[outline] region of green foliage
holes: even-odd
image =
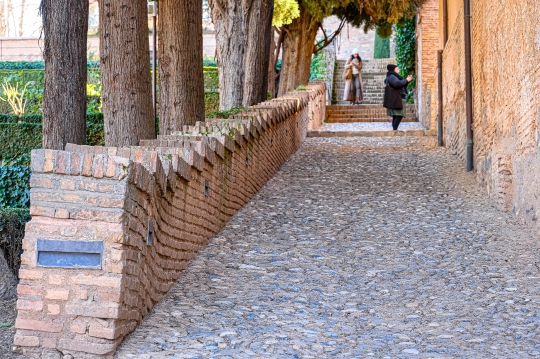
[[[379,59],[390,58],[390,37],[383,38],[377,33],[376,33],[374,45],[374,57],[375,59]]]
[[[0,208],[29,208],[29,200],[30,190],[29,186],[30,170],[29,166],[15,165],[0,165]]]
[[[296,18],[300,16],[300,11],[298,3],[296,0],[274,0],[274,10],[273,14],[272,25],[278,27],[289,24]]]
[[[38,149],[42,147],[42,116],[38,115],[26,116],[0,115],[0,143],[4,144],[0,148],[0,163],[6,165],[6,164],[17,165],[29,165],[30,161],[30,151],[33,149]],[[87,144],[92,145],[104,145],[103,115],[100,113],[96,114],[87,114],[86,124],[87,140]]]
[[[203,69],[204,81],[205,91],[211,92],[218,91],[219,87],[219,79],[218,68],[216,67],[204,66]]]
[[[209,118],[210,115],[219,111],[219,103],[220,99],[219,96],[219,92],[215,91],[213,92],[205,92],[205,116]]]
[[[26,102],[25,114],[33,114],[41,112],[41,107],[44,82],[44,74],[43,70],[0,70],[0,76],[4,81],[4,83],[9,84],[9,86],[18,87],[21,89],[26,86],[26,90],[24,94],[24,99]],[[13,113],[13,110],[9,104],[3,101],[0,101],[0,113]],[[0,94],[0,95],[5,96],[5,94]]]
[[[22,209],[0,209],[0,252],[4,253],[8,264],[14,275],[18,277],[18,273],[20,266],[20,259],[22,252],[22,240],[24,236],[25,225],[31,218],[28,210]]]
[[[247,108],[245,107],[235,107],[228,110],[221,111],[217,110],[218,111],[213,111],[209,114],[208,118],[226,119],[241,112]]]
[[[209,56],[207,55],[203,55],[203,66],[206,67],[217,67],[217,63],[214,57]]]
[[[0,61],[0,70],[43,70],[45,67],[43,61]],[[99,61],[87,61],[87,68],[99,68]]]
[[[411,19],[398,23],[395,27],[396,58],[396,60],[402,76],[413,75],[416,73],[416,23],[415,19]],[[409,94],[407,100],[408,103],[412,103],[413,99],[413,95],[412,91],[416,86],[416,76],[409,85]]]
[[[309,80],[311,81],[316,80],[329,80],[325,77],[326,69],[326,60],[323,52],[322,51],[317,54],[317,55],[313,57],[310,67],[310,76]]]

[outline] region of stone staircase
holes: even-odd
[[[386,115],[386,109],[382,106],[386,74],[386,66],[390,63],[395,63],[395,59],[379,59],[375,60],[364,60],[362,73],[364,89],[364,102],[360,105],[351,105],[350,102],[342,101],[345,82],[341,77],[344,70],[346,60],[337,60],[335,67],[332,97],[332,105],[326,106],[325,123],[320,128],[308,132],[308,137],[375,137],[398,136],[433,136],[436,132],[426,129],[418,122],[415,104],[407,105],[407,116],[402,122],[398,131],[393,131],[390,123],[392,118]]]
[[[395,63],[395,59],[377,59],[373,60],[364,60],[362,74],[364,89],[364,99],[363,104],[376,104],[381,105],[383,101],[384,89],[384,81],[386,77],[386,66],[390,63]],[[341,78],[345,67],[346,60],[337,60],[334,75],[334,80],[332,102],[333,104],[342,105],[347,105],[351,103],[343,100],[343,94],[346,81]]]
[[[364,122],[391,122],[391,117],[387,116],[385,108],[380,104],[363,104],[361,105],[339,105],[327,106],[326,111],[326,123],[341,123]],[[407,105],[407,117],[401,122],[417,122],[416,109],[414,104]]]

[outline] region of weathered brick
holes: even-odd
[[[93,177],[99,179],[104,177],[104,163],[106,160],[103,155],[96,155],[94,156],[93,169],[93,174],[92,172]]]
[[[61,350],[68,350],[98,355],[104,355],[112,353],[116,348],[117,343],[109,344],[101,344],[93,343],[86,341],[75,340],[67,339],[60,339],[57,348]]]
[[[69,211],[66,209],[57,209],[56,208],[54,217],[56,218],[67,219],[69,218]]]
[[[15,323],[15,327],[18,329],[34,330],[36,331],[51,332],[58,333],[62,331],[63,325],[62,323],[58,323],[54,322],[26,319],[22,319],[18,317]]]
[[[85,323],[81,322],[75,322],[70,325],[70,329],[73,333],[82,334],[86,333],[87,327],[89,326]]]
[[[30,208],[30,216],[35,216],[54,217],[55,212],[55,208],[41,206],[31,205]]]
[[[48,276],[48,280],[49,284],[54,285],[62,285],[64,278],[64,277],[60,275],[50,274]]]
[[[49,315],[58,315],[60,312],[60,305],[56,304],[48,304],[47,307],[48,312],[46,313]]]
[[[47,290],[46,293],[45,298],[48,299],[57,300],[61,300],[65,301],[68,299],[69,295],[69,290]]]
[[[17,310],[38,311],[42,311],[43,309],[43,301],[41,300],[30,300],[20,299],[20,297],[17,301]]]
[[[62,151],[57,151],[56,154],[57,154],[56,161],[56,166],[55,173],[60,174],[70,174],[71,157],[71,153],[70,152]]]
[[[88,317],[101,318],[119,318],[119,310],[118,306],[114,307],[107,307],[103,305],[95,305],[91,306],[87,305],[79,305],[67,304],[65,307],[66,314],[71,315],[79,315]]]
[[[45,150],[41,149],[36,149],[31,151],[31,169],[33,173],[42,173],[44,168],[45,156]]]
[[[92,176],[92,168],[94,160],[94,155],[89,153],[85,153],[84,155],[81,172],[81,175],[89,177]]]
[[[61,179],[59,182],[61,191],[62,190],[67,190],[72,191],[76,189],[75,184],[76,184],[75,180],[71,179]]]
[[[73,284],[94,286],[116,288],[120,288],[121,284],[121,277],[96,276],[84,275],[83,274],[71,277],[71,281]]]
[[[55,152],[57,151],[51,150],[45,150],[45,159],[43,168],[43,172],[45,173],[49,173],[53,172],[54,168]]]
[[[71,175],[77,176],[81,174],[82,165],[84,154],[80,153],[73,153],[71,154],[71,158],[70,171]]]
[[[56,348],[56,344],[57,340],[56,338],[42,338],[42,347],[52,349]]]
[[[27,295],[38,296],[42,294],[43,292],[43,287],[39,286],[32,286],[19,284],[17,287],[17,294],[20,295]]]
[[[20,346],[31,347],[35,347],[39,346],[39,337],[33,336],[28,336],[20,335],[16,334],[14,338],[14,345]]]
[[[19,269],[19,278],[22,279],[35,280],[43,278],[43,271],[41,270]]]

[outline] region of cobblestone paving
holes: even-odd
[[[343,132],[342,131],[348,132],[379,131],[392,131],[392,126],[391,122],[355,122],[351,123],[325,123],[317,130],[319,131]],[[425,130],[422,124],[418,122],[402,122],[399,127],[399,131],[421,130]]]
[[[391,138],[343,138],[309,139],[264,188],[193,261],[167,296],[119,348],[116,358],[523,358],[540,356],[540,274],[535,262],[538,258],[537,238],[512,215],[497,211],[476,185],[473,175],[465,173],[463,164],[443,149],[436,149],[433,137],[395,137]]]

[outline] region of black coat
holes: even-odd
[[[388,72],[387,77],[385,81],[385,90],[383,106],[388,109],[402,110],[403,104],[402,99],[406,99],[407,91],[408,81],[402,78],[394,72]]]

